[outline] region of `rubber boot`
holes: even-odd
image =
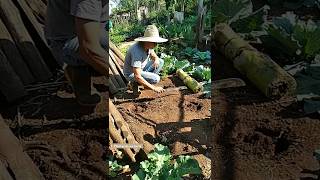
[[[132,90],[134,95],[140,95],[141,93],[139,89],[139,87],[138,83],[134,81],[130,81],[128,85],[130,91],[131,90]]]
[[[95,94],[91,95],[91,76],[88,67],[84,66],[67,66],[63,69],[65,69],[65,75],[67,79],[71,84],[76,97],[77,102],[81,105],[84,106],[93,106],[97,105],[100,101],[101,99],[99,95]]]

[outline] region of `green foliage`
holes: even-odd
[[[148,159],[140,163],[140,168],[138,172],[132,176],[132,180],[178,180],[182,178],[182,176],[189,174],[201,174],[201,170],[197,161],[193,159],[189,156],[179,156],[174,163],[173,159],[172,161],[172,156],[168,147],[164,146],[160,144],[155,144],[155,150],[148,155]]]
[[[266,6],[261,8],[254,12],[253,11],[253,6],[251,0],[224,0],[222,1],[217,1],[213,6],[213,23],[215,24],[222,23],[226,23],[230,25],[236,32],[241,33],[251,33],[252,36],[256,35],[258,33],[252,33],[253,31],[262,31],[264,26],[266,22],[267,13],[270,7]]]
[[[203,52],[197,51],[199,52],[196,52],[193,56],[194,61],[200,62],[203,63],[211,64],[211,53],[208,51]]]
[[[211,52],[208,51],[202,52],[195,48],[187,47],[181,54],[182,56],[187,58],[191,58],[194,62],[207,64],[211,64]]]
[[[213,18],[215,23],[220,23],[225,22],[229,23],[229,24],[249,15],[252,13],[253,6],[251,1],[249,0],[225,0],[221,1],[221,0],[220,1],[216,1],[216,2],[213,6],[213,14],[214,12]]]
[[[282,7],[282,6],[288,9],[293,10],[298,9],[304,6],[305,7],[316,7],[320,8],[320,0],[285,0],[281,1],[277,0],[267,0],[267,1],[270,5]]]
[[[303,60],[307,60],[312,61],[320,52],[320,26],[311,20],[305,21],[300,20],[294,13],[289,12],[279,17],[275,18],[271,24],[266,28],[268,34],[261,37],[263,43],[273,54],[278,55],[285,57],[288,56],[287,58],[292,62]]]
[[[211,81],[211,68],[209,67],[205,67],[202,65],[196,67],[195,68],[192,73],[192,76],[196,79],[207,81]]]
[[[126,41],[129,38],[133,38],[138,37],[143,35],[145,28],[144,26],[138,23],[125,23],[121,24],[115,24],[111,32],[110,33],[110,40],[116,44]]]
[[[164,61],[164,65],[162,71],[161,70],[161,75],[162,77],[166,77],[168,75],[175,73],[177,69],[182,69],[196,79],[200,81],[211,81],[211,68],[209,67],[205,67],[202,65],[197,66],[193,63],[192,65],[188,60],[182,60],[178,61],[176,57],[164,54],[162,54],[161,57]]]
[[[108,159],[108,175],[112,177],[116,177],[117,176],[119,172],[123,171],[125,169],[129,169],[129,165],[125,165],[125,166],[118,164],[117,160],[114,160],[112,157],[109,161]]]
[[[185,40],[188,44],[193,43],[194,43],[195,34],[193,30],[193,26],[195,26],[196,22],[196,17],[194,16],[190,16],[186,18],[185,19],[182,23],[179,23],[171,22],[168,24],[164,24],[158,23],[156,24],[159,30],[159,33],[166,38],[171,39],[181,38]]]
[[[162,77],[166,77],[167,75],[172,74],[178,69],[183,69],[189,66],[190,64],[190,62],[186,60],[184,60],[178,61],[176,57],[164,54],[163,52],[161,55],[161,57],[164,61],[163,70],[162,68],[161,75]]]

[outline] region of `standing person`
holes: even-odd
[[[129,82],[129,87],[133,90],[134,94],[139,94],[138,84],[142,85],[159,93],[163,92],[165,90],[159,86],[155,86],[160,80],[160,76],[158,75],[162,68],[164,63],[164,61],[157,56],[153,49],[156,45],[156,43],[160,43],[168,41],[166,39],[159,37],[159,31],[155,25],[149,25],[146,29],[143,37],[135,38],[136,43],[131,46],[128,50],[125,59],[124,68],[123,72]]]
[[[45,28],[45,35],[48,43],[56,59],[64,70],[66,78],[71,84],[76,97],[77,102],[81,105],[86,106],[93,106],[100,102],[100,95],[91,93],[91,74],[89,69],[92,68],[103,76],[108,76],[108,72],[107,59],[108,55],[106,50],[108,47],[108,37],[105,29],[105,25],[108,19],[108,0],[48,0],[47,14]]]

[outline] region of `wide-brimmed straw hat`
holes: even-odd
[[[148,25],[144,33],[144,36],[142,37],[136,38],[135,41],[152,42],[158,43],[167,42],[168,40],[169,39],[162,38],[159,36],[159,32],[156,26],[154,25]]]

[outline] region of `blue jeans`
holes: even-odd
[[[145,80],[151,84],[156,84],[160,82],[160,76],[158,75],[160,71],[161,71],[164,64],[164,60],[159,58],[159,67],[155,69],[153,66],[153,61],[149,59],[147,64],[146,65],[143,69],[141,73],[141,75]],[[129,81],[136,81],[134,77],[134,73],[133,73],[126,77],[128,80]]]
[[[70,38],[58,40],[51,40],[47,39],[47,42],[51,49],[55,58],[60,66],[63,66],[64,63],[68,65],[75,66],[84,66],[88,65],[85,61],[80,58],[79,51],[79,44],[78,37],[73,37],[75,38]],[[109,46],[108,45],[108,35],[105,33],[103,33],[100,38],[100,43],[102,47],[103,48],[107,50],[108,50]],[[102,31],[103,32],[106,30]]]

